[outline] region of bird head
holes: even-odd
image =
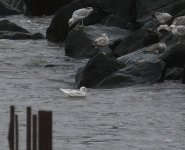
[[[87,91],[86,87],[82,86],[80,89],[80,92],[86,92]]]
[[[92,13],[93,9],[92,7],[91,7],[86,7],[86,9],[90,10]]]
[[[74,21],[72,17],[68,22],[70,28],[74,23]]]
[[[156,19],[157,17],[158,16],[162,14],[163,13],[159,12],[156,12],[155,15]]]
[[[157,28],[158,32],[165,31],[170,32],[171,31],[169,26],[166,24],[164,25],[160,25],[158,29]]]
[[[170,28],[170,30],[173,30],[175,27],[175,25],[171,25]]]

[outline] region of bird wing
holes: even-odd
[[[60,91],[61,91],[66,94],[66,95],[76,97],[74,96],[78,97],[82,96],[86,96],[87,95],[83,92],[77,91],[78,90],[66,89],[60,89]]]
[[[72,16],[73,18],[82,19],[86,18],[88,16],[90,16],[88,15],[92,12],[91,11],[85,8],[81,8],[83,9],[76,10],[73,14]]]
[[[185,35],[185,26],[183,25],[179,25],[181,26],[177,26],[177,31],[178,31],[180,35]]]
[[[180,25],[185,25],[185,16],[182,16],[175,18],[172,24],[173,25],[179,26]]]

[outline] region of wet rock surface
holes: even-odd
[[[37,32],[39,33],[33,33],[35,34],[30,33],[30,32],[14,23],[13,23],[8,20],[1,20],[0,23],[0,39],[9,39],[13,40],[28,39],[35,39],[33,40],[39,39],[43,39],[44,37],[41,33]]]
[[[103,52],[109,55],[111,55],[114,50],[125,38],[131,34],[131,31],[125,29],[121,29],[116,27],[110,27],[99,25],[92,25],[94,26],[89,26],[81,28],[76,28],[70,31],[70,32],[65,43],[65,52],[67,56],[82,58],[88,58],[93,56],[99,53]],[[95,42],[95,40],[103,34],[104,33],[106,33],[109,39],[109,42],[107,46],[103,47],[97,46]]]

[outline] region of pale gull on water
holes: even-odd
[[[66,96],[73,97],[85,97],[86,95],[86,90],[87,92],[86,86],[85,88],[84,86],[79,89],[81,90],[67,89],[62,89],[61,87],[60,91],[62,91]]]
[[[165,13],[157,12],[155,14],[155,18],[160,22],[158,23],[164,24],[172,18],[172,17],[169,13]]]
[[[73,12],[72,17],[69,21],[68,24],[69,22],[69,27],[70,27],[74,24],[78,22],[82,21],[82,28],[83,26],[83,19],[87,18],[91,13],[92,13],[93,9],[92,7],[88,7],[86,8],[82,8],[77,10]]]

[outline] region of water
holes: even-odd
[[[65,56],[63,45],[59,45],[51,43],[45,40],[20,40],[16,41],[10,40],[0,40],[0,150],[8,150],[8,145],[7,138],[9,119],[9,105],[15,105],[20,121],[20,150],[25,150],[25,141],[26,107],[31,105],[34,113],[40,110],[52,110],[54,115],[53,122],[53,149],[56,150],[121,150],[185,150],[185,86],[177,82],[164,82],[166,83],[150,86],[142,86],[142,85],[125,88],[113,89],[90,89],[87,98],[83,99],[66,98],[59,90],[59,88],[72,88],[73,86],[75,73],[78,68],[88,61],[70,58]],[[28,18],[20,15],[8,17],[8,19],[22,26],[32,32],[40,32],[44,34],[46,29],[52,17],[32,18]],[[55,67],[44,67],[49,64],[56,65]]]

